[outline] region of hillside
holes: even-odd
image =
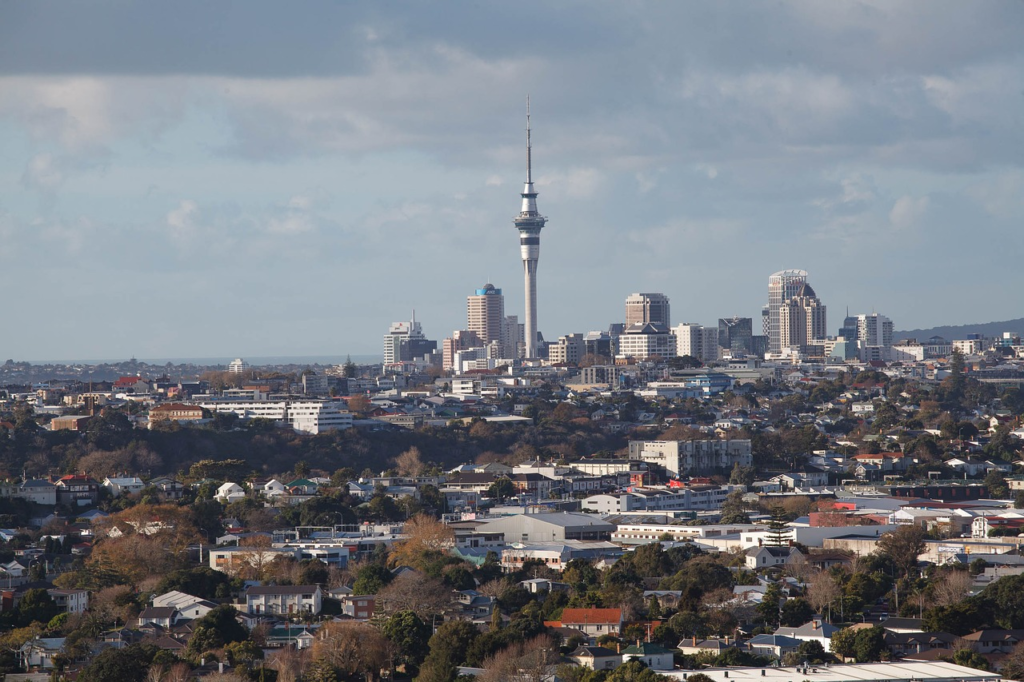
[[[1003,332],[1012,332],[1019,335],[1024,336],[1024,317],[1006,321],[973,324],[941,326],[927,329],[919,329],[894,332],[894,340],[900,340],[908,338],[915,338],[919,341],[923,341],[933,336],[940,336],[948,340],[965,339],[967,334],[976,333],[989,337],[996,337],[1001,336]]]

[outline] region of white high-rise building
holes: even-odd
[[[425,341],[425,337],[422,331],[422,326],[415,318],[415,311],[413,311],[412,320],[405,322],[395,322],[390,325],[388,333],[384,337],[384,364],[391,364],[412,359],[410,352],[402,349],[410,347],[410,342],[417,341]]]
[[[766,334],[768,338],[768,349],[770,353],[778,354],[784,346],[792,344],[783,344],[780,319],[780,310],[785,302],[797,295],[806,282],[808,273],[802,270],[785,270],[772,274],[769,278]]]
[[[806,347],[825,340],[827,336],[827,327],[826,308],[820,301],[811,287],[804,282],[797,292],[779,307],[779,334],[780,350],[787,349],[802,350]]]
[[[860,357],[861,361],[880,360],[887,361],[891,359],[893,342],[893,322],[885,316],[875,313],[870,314],[862,314],[857,316],[857,339]]]
[[[676,355],[680,357],[690,356],[704,363],[715,362],[718,358],[719,351],[718,338],[718,327],[707,327],[693,323],[684,323],[672,328],[676,339]]]
[[[483,287],[476,290],[474,295],[467,296],[467,330],[476,333],[484,345],[494,342],[503,343],[504,299],[501,289],[496,288],[493,284],[488,283]]]

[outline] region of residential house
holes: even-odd
[[[376,599],[374,595],[356,595],[348,594],[339,596],[343,614],[357,620],[364,621],[372,618],[375,610],[375,603]]]
[[[746,551],[746,567],[752,570],[781,566],[793,563],[803,557],[803,553],[795,547],[784,547],[763,546],[751,548]]]
[[[139,615],[139,627],[150,625],[156,625],[166,629],[170,628],[180,620],[181,616],[177,609],[171,606],[161,607],[155,607],[151,606],[143,610]]]
[[[266,643],[269,648],[278,648],[288,646],[293,646],[297,649],[301,650],[310,648],[315,640],[314,633],[314,626],[290,624],[273,626],[267,634]]]
[[[591,637],[599,637],[607,634],[618,635],[621,630],[623,619],[621,610],[616,608],[565,608],[558,626],[576,629]]]
[[[218,487],[215,498],[223,503],[228,504],[245,498],[246,494],[244,490],[238,484],[231,482],[227,482]]]
[[[272,615],[308,613],[314,615],[320,613],[322,606],[322,593],[318,585],[289,585],[287,586],[251,586],[244,593],[245,600],[244,609],[246,613],[259,615],[268,614]]]
[[[815,617],[814,619],[798,627],[780,627],[775,631],[774,635],[781,635],[797,639],[803,641],[816,641],[820,643],[825,651],[830,651],[831,641],[832,635],[840,629],[840,628],[823,621],[820,617]]]
[[[86,475],[68,475],[61,478],[55,483],[57,503],[73,507],[91,505],[97,502],[99,494],[99,484],[93,479]]]
[[[163,497],[168,500],[181,500],[184,494],[184,486],[181,482],[169,477],[163,476],[151,480],[150,484],[158,489]]]
[[[575,650],[568,654],[568,658],[572,659],[577,665],[595,670],[612,670],[618,667],[622,662],[622,656],[616,651],[598,646],[581,646]]]
[[[83,589],[48,589],[47,592],[53,600],[55,604],[65,612],[69,614],[79,614],[85,612],[88,607],[88,591]]]
[[[756,655],[766,656],[774,659],[781,660],[786,654],[796,652],[802,642],[801,640],[783,635],[767,634],[762,634],[753,637],[746,642],[746,647],[749,652]]]
[[[57,489],[52,483],[44,479],[34,479],[26,481],[20,485],[14,493],[15,496],[33,503],[49,506],[54,506],[57,502]]]
[[[622,653],[622,664],[632,660],[640,660],[648,668],[654,670],[670,670],[674,669],[673,653],[654,643],[646,642],[629,646]]]
[[[102,486],[110,491],[112,497],[116,498],[122,495],[129,494],[139,493],[146,485],[142,479],[136,476],[129,477],[106,477],[102,483]]]
[[[18,650],[17,654],[21,666],[27,670],[36,669],[48,670],[55,667],[54,658],[63,651],[65,638],[43,638],[38,637],[27,642]]]

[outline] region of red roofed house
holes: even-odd
[[[619,635],[623,620],[621,610],[616,608],[564,608],[560,622],[556,627],[561,627],[577,629],[592,637],[597,637],[607,634]]]
[[[55,482],[57,503],[70,506],[95,504],[98,499],[99,491],[99,484],[88,475],[66,475]]]
[[[112,387],[113,393],[149,393],[151,390],[151,385],[140,377],[136,376],[124,376],[115,381]]]

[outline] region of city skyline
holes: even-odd
[[[414,307],[428,337],[439,339],[462,326],[465,291],[488,281],[512,293],[524,268],[511,254],[510,202],[522,180],[522,99],[531,92],[542,171],[532,178],[558,228],[545,236],[545,266],[536,316],[546,340],[616,322],[629,292],[657,291],[671,298],[675,319],[713,326],[720,317],[758,317],[766,275],[795,266],[814,272],[814,290],[833,310],[882,311],[901,329],[1012,319],[1022,314],[962,283],[998,271],[1001,290],[1024,284],[1015,262],[1024,185],[1020,89],[1024,55],[1018,36],[1024,9],[1019,3],[786,3],[762,7],[725,3],[708,6],[532,5],[529,12],[487,2],[446,19],[416,5],[382,9],[314,3],[298,11],[257,0],[238,9],[186,2],[169,7],[102,2],[89,6],[10,3],[0,13],[0,282],[8,292],[4,356],[19,359],[380,354],[380,334]],[[505,314],[524,316],[523,299],[509,295]],[[961,241],[948,278],[934,274]]]

